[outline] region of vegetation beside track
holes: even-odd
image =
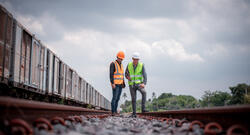
[[[233,105],[242,104],[250,104],[250,85],[248,85],[243,83],[235,86],[229,87],[231,93],[230,93],[223,91],[216,90],[216,91],[207,90],[204,94],[201,99],[197,99],[190,95],[175,95],[171,93],[162,93],[160,96],[156,97],[155,93],[151,94],[153,95],[146,103],[146,109],[152,112],[152,111],[175,110],[181,109],[198,108],[208,107],[221,106]],[[122,112],[132,112],[132,106],[131,101],[126,100],[125,99],[125,103],[121,104]],[[137,100],[137,112],[141,112],[141,100]],[[126,95],[123,95],[123,98],[126,99]]]

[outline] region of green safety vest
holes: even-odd
[[[139,84],[143,82],[143,78],[142,73],[143,63],[139,62],[138,63],[136,68],[134,71],[133,62],[130,62],[128,65],[128,70],[130,75],[131,81],[128,81],[129,86],[130,85],[133,85],[135,82],[135,84]]]

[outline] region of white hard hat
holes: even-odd
[[[138,52],[134,52],[132,56],[132,58],[136,59],[140,59],[140,54]]]

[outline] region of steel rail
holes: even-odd
[[[233,125],[238,124],[245,126],[248,129],[250,129],[250,105],[240,105],[238,106],[227,106],[221,107],[205,108],[197,109],[177,110],[172,110],[168,111],[154,112],[138,113],[139,116],[150,116],[162,118],[185,119],[191,121],[198,120],[204,123],[205,124],[212,122],[216,122],[221,124],[226,129]]]
[[[76,107],[64,105],[47,103],[34,101],[29,100],[19,99],[8,97],[1,97],[0,95],[0,122],[5,120],[9,120],[17,118],[20,118],[26,121],[30,124],[36,119],[40,117],[48,119],[50,119],[54,117],[60,117],[65,118],[65,117],[77,115],[77,116],[82,115],[97,115],[110,114],[110,112],[106,111],[89,109],[80,107]]]

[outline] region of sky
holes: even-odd
[[[140,61],[144,63],[147,74],[148,81],[146,87],[147,95],[147,99],[151,98],[154,91],[158,97],[161,93],[172,93],[176,95],[191,95],[198,99],[202,97],[204,91],[209,90],[213,91],[217,90],[230,92],[229,87],[242,83],[250,84],[250,0],[244,0],[146,0],[80,0],[0,0],[0,4],[12,13],[15,18],[55,53],[65,62],[78,72],[78,74],[90,83],[103,95],[111,101],[112,95],[112,91],[109,80],[109,64],[116,59],[116,53],[121,50],[125,52],[125,58],[123,61],[124,68],[132,61],[131,57],[134,52],[139,52],[141,57]],[[127,100],[131,99],[128,87],[127,80],[126,81],[127,87],[122,91],[128,95]],[[139,93],[137,98],[142,98]],[[121,102],[125,101],[121,96]]]

